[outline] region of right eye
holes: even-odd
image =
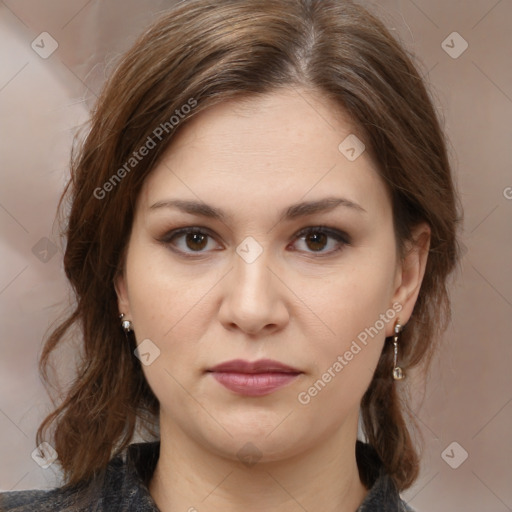
[[[187,255],[201,254],[207,252],[208,252],[208,247],[213,239],[212,235],[205,228],[197,227],[187,227],[171,231],[162,237],[161,242],[167,245],[172,246],[170,250]],[[210,247],[210,250],[215,250],[215,243],[214,247]],[[217,244],[217,250],[219,247]]]

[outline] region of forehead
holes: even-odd
[[[146,180],[143,195],[147,201],[156,201],[173,192],[197,200],[207,199],[211,196],[237,206],[276,203],[291,199],[297,201],[302,198],[313,200],[334,192],[342,193],[355,202],[384,207],[389,201],[386,188],[368,153],[364,151],[355,160],[347,158],[345,141],[362,141],[353,124],[338,105],[315,93],[294,89],[286,89],[263,95],[220,103],[200,113],[181,129],[162,159]]]
[[[316,92],[291,88],[287,88],[264,94],[247,96],[222,102],[200,113],[189,122],[178,134],[172,145],[175,150],[183,144],[191,145],[195,141],[203,145],[213,146],[217,140],[230,144],[232,151],[237,148],[241,151],[253,150],[254,154],[266,151],[278,154],[292,148],[300,153],[301,147],[325,150],[328,144],[337,152],[338,143],[348,135],[356,133],[356,128],[340,106]],[[327,134],[329,138],[324,143],[320,142]],[[222,146],[214,149],[222,150]]]

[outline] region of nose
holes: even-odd
[[[249,263],[234,253],[234,268],[228,275],[229,279],[224,280],[223,298],[219,311],[219,319],[226,329],[231,330],[238,329],[249,335],[268,335],[283,328],[289,322],[289,312],[286,306],[285,297],[286,288],[276,275],[276,271],[270,268],[269,262],[265,250],[256,260]]]

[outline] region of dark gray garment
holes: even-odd
[[[159,457],[160,441],[144,443],[135,443],[130,445],[125,453],[113,458],[104,472],[85,483],[80,483],[67,490],[63,487],[50,490],[38,490],[16,491],[0,493],[0,512],[156,512],[160,512],[148,491],[148,485]],[[370,490],[361,506],[354,512],[414,512],[401,498],[392,480],[384,472],[381,463],[374,450],[367,444],[357,441],[356,448],[356,456],[361,480]]]

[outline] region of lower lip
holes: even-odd
[[[213,377],[221,384],[232,391],[239,394],[250,396],[261,396],[269,394],[287,385],[297,378],[301,374],[283,373],[260,373],[254,374],[226,372],[211,372]]]

